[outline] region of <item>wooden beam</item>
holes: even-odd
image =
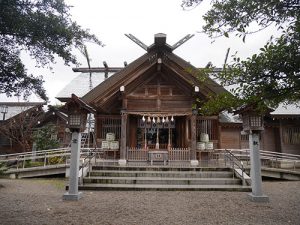
[[[148,46],[146,45],[141,41],[133,35],[131,34],[125,34],[126,38],[127,37],[142,48],[147,51]]]
[[[117,72],[125,68],[123,67],[107,67],[109,68],[103,67],[90,67],[92,68],[85,67],[82,67],[78,68],[72,68],[73,72],[80,72],[84,73],[93,72]],[[214,68],[212,72],[213,73],[217,73],[222,71],[222,69],[220,68]],[[125,60],[124,65],[126,67],[128,65],[126,61]],[[200,69],[204,69],[202,68],[197,68]]]
[[[162,46],[166,44],[166,34],[160,33],[156,34],[155,33],[154,41],[155,45],[160,46]]]
[[[189,34],[187,35],[181,39],[172,46],[172,50],[174,50],[186,42],[191,38],[195,35],[194,34],[190,35],[192,34]]]
[[[84,67],[80,68],[73,68],[72,70],[75,72],[80,72],[84,73],[93,72],[117,72],[123,69],[124,67],[97,67],[87,68]]]

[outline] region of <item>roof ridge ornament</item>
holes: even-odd
[[[127,37],[142,48],[146,51],[149,52],[155,46],[167,46],[168,48],[171,52],[176,49],[180,46],[186,42],[194,36],[194,34],[189,34],[184,37],[178,41],[172,46],[168,45],[166,42],[166,34],[160,33],[158,33],[154,35],[154,42],[152,45],[148,46],[141,41],[133,35],[131,34],[125,34],[126,38]]]
[[[187,35],[181,39],[172,46],[172,50],[174,50],[186,42],[194,36],[194,34],[189,34]]]
[[[133,35],[131,34],[125,34],[125,36],[126,36],[142,48],[143,48],[146,52],[148,48],[149,47]]]

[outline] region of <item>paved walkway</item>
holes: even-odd
[[[61,180],[46,180],[32,179],[14,180],[0,179],[0,224],[7,225],[23,224],[27,225],[42,224],[57,225],[74,224],[129,225],[191,225],[195,224],[212,225],[248,225],[283,225],[288,224],[299,225],[300,217],[300,182],[272,182],[268,181],[263,183],[264,193],[270,197],[270,203],[253,203],[248,200],[247,193],[229,192],[170,192],[146,191],[136,192],[114,191],[84,192],[84,198],[77,202],[62,202],[65,181]]]

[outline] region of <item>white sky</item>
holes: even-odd
[[[203,24],[202,16],[210,6],[206,2],[201,4],[193,10],[185,11],[180,7],[182,0],[114,0],[110,1],[98,0],[66,0],[67,3],[74,6],[71,10],[73,20],[83,27],[89,29],[91,33],[95,34],[106,46],[102,48],[94,44],[88,44],[88,50],[91,60],[91,67],[103,66],[102,62],[106,61],[109,66],[123,66],[123,61],[131,62],[146,52],[125,36],[124,33],[131,33],[147,45],[151,45],[154,40],[154,34],[159,33],[166,33],[168,42],[171,46],[187,34],[195,34],[194,37],[173,52],[197,67],[203,67],[210,61],[216,66],[221,67],[224,61],[227,48],[231,48],[231,55],[237,51],[240,58],[245,58],[259,51],[259,48],[263,46],[274,31],[270,28],[246,38],[246,44],[240,39],[233,37],[216,39],[214,43],[205,34],[199,33]],[[23,58],[28,71],[36,75],[43,75],[45,82],[45,86],[52,105],[60,102],[54,98],[58,92],[74,78],[79,74],[72,71],[72,67],[65,66],[62,60],[58,59],[51,72],[47,69],[39,69],[35,67],[35,61],[24,55]],[[87,67],[85,59],[78,50],[74,50],[83,67]],[[0,101],[5,101],[2,96]],[[37,99],[31,98],[31,102]]]

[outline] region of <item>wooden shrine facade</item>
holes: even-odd
[[[78,68],[73,71],[82,72],[71,85],[66,86],[57,98],[62,101],[66,101],[72,93],[78,94],[84,102],[96,109],[93,141],[96,140],[97,146],[110,152],[124,163],[128,160],[146,160],[153,159],[153,152],[159,152],[155,157],[161,156],[163,160],[167,156],[169,160],[189,160],[196,163],[197,159],[197,153],[199,149],[215,148],[226,149],[249,149],[249,135],[241,133],[242,125],[240,118],[223,112],[216,116],[206,117],[199,115],[194,109],[201,108],[201,104],[206,101],[209,97],[226,92],[224,88],[209,78],[197,80],[199,70],[172,52],[193,35],[188,35],[172,46],[166,43],[166,34],[156,34],[152,45],[147,46],[131,35],[126,35],[144,49],[146,53],[131,63],[124,63],[125,67],[109,67],[104,62],[104,67],[86,68]],[[280,110],[264,117],[264,130],[261,134],[261,149],[268,151],[274,151],[284,153],[299,154],[300,138],[299,110]],[[203,146],[202,137],[207,141],[208,145]],[[86,90],[84,94],[80,95],[80,90]],[[103,80],[98,78],[103,74]],[[79,82],[81,87],[77,88]]]
[[[204,101],[210,96],[225,92],[226,90],[209,78],[203,83],[196,78],[197,69],[179,57],[172,53],[172,47],[166,43],[166,36],[162,34],[155,35],[155,43],[147,48],[147,53],[128,65],[123,69],[111,76],[88,93],[81,99],[97,110],[96,121],[96,138],[98,146],[102,146],[109,147],[109,140],[117,150],[121,160],[125,161],[129,159],[133,151],[146,153],[141,158],[145,157],[149,151],[170,151],[173,149],[180,149],[186,153],[185,159],[196,161],[196,148],[197,142],[200,138],[201,133],[208,134],[209,140],[213,141],[215,147],[218,148],[219,130],[218,116],[212,117],[203,117],[198,115],[196,111],[191,109],[201,107],[200,101]],[[114,141],[107,137],[112,133]]]

